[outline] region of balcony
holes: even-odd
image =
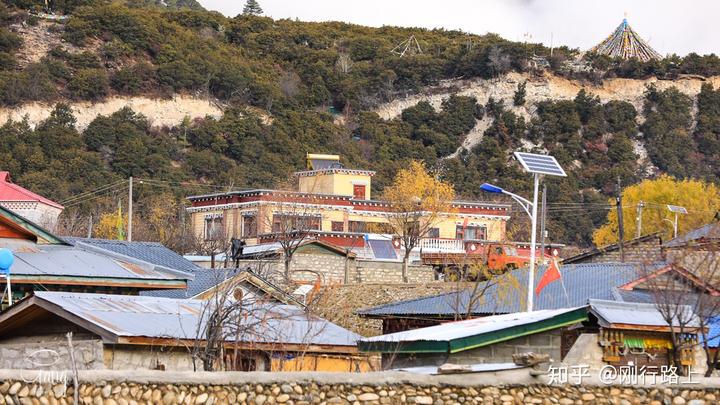
[[[459,239],[425,238],[422,238],[418,247],[424,253],[466,253],[465,241]]]

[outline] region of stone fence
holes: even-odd
[[[395,372],[355,374],[347,373],[270,373],[208,372],[186,373],[154,371],[121,372],[115,371],[79,371],[78,403],[90,405],[185,404],[313,405],[350,404],[358,405],[375,404],[420,404],[424,405],[465,404],[545,404],[549,405],[594,404],[624,404],[683,405],[717,404],[720,397],[720,379],[704,379],[699,384],[686,385],[629,387],[594,385],[576,386],[572,385],[554,386],[547,385],[546,376],[533,377],[527,368],[506,371],[458,375],[434,376]],[[70,372],[0,370],[0,404],[73,404],[74,389]]]
[[[346,270],[349,284],[384,283],[402,283],[402,263],[398,261],[346,259],[342,256],[297,253],[293,255],[291,265],[292,279],[295,281],[314,282],[320,274],[322,284],[331,285],[344,284]],[[284,273],[284,263],[280,260],[239,260],[240,268],[250,268],[262,274],[273,274],[280,275]],[[433,268],[429,266],[412,264],[408,268],[408,283],[425,283],[434,281],[435,275]]]

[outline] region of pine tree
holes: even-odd
[[[247,0],[242,13],[244,15],[259,15],[263,14],[263,11],[259,3],[255,0]]]

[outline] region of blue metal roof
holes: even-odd
[[[208,290],[222,282],[244,271],[239,269],[230,268],[208,269],[200,268],[192,273],[195,279],[187,281],[187,289],[153,290],[143,291],[139,294],[146,296],[174,298],[192,298],[203,292]]]
[[[720,346],[720,316],[706,320],[706,324],[708,328],[707,336],[708,338],[708,342],[710,347],[716,347]],[[702,334],[700,334],[700,338],[703,338]]]
[[[200,267],[158,242],[146,242],[113,240],[89,238],[63,237],[64,240],[74,245],[81,244],[95,247],[138,259],[153,264],[185,272],[194,272],[201,269]]]
[[[617,263],[585,263],[560,266],[568,296],[564,293],[561,282],[557,281],[549,284],[535,298],[535,309],[554,309],[585,306],[590,298],[608,300],[617,300],[615,287],[637,279],[642,274],[637,264]],[[358,311],[358,314],[368,316],[410,316],[417,315],[447,317],[467,313],[473,297],[472,289],[465,289],[458,292],[447,293],[435,296],[397,302]],[[475,314],[495,314],[519,312],[523,310],[526,297],[527,269],[518,269],[497,277],[497,281],[481,283],[476,291],[480,292],[485,290],[481,298],[474,300],[470,313]],[[537,271],[535,281],[536,285],[542,277],[547,266],[540,266]]]
[[[192,279],[192,273],[178,271],[126,256],[115,256],[81,246],[42,244],[26,241],[3,240],[0,246],[8,248],[12,250],[16,259],[11,269],[11,274],[16,276],[35,277],[66,277],[105,278],[135,280],[185,280]]]

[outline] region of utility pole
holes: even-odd
[[[546,247],[545,246],[546,230],[545,226],[546,222],[546,203],[547,205],[546,196],[546,186],[547,185],[543,184],[542,198],[541,221],[541,250],[540,248],[541,256],[541,263],[545,264],[545,251]]]
[[[133,178],[131,175],[129,179],[128,204],[128,211],[127,240],[132,243],[132,235],[133,213]]]
[[[640,200],[637,206],[636,227],[636,238],[640,238],[642,235],[642,213],[644,206],[644,202]]]
[[[618,175],[617,182],[617,193],[616,202],[618,222],[619,242],[618,241],[621,259],[621,262],[624,262],[625,257],[624,252],[624,229],[622,207],[622,196],[621,181]]]
[[[91,213],[88,219],[88,225],[87,238],[92,238],[93,219],[92,215]]]

